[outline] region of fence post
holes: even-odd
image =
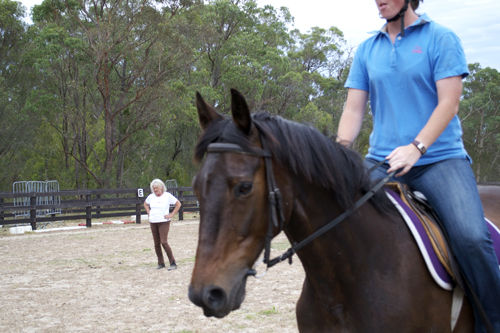
[[[88,193],[90,194],[86,194],[86,227],[89,228],[93,225],[91,223],[92,213],[92,209],[91,196],[91,192]]]
[[[32,219],[31,226],[32,226],[32,230],[36,230],[36,194],[34,193],[33,192],[30,198],[30,206],[33,206],[31,210],[30,211],[30,219]]]
[[[179,191],[179,197],[178,199],[180,203],[181,201],[181,207],[178,212],[179,216],[179,221],[182,221],[183,219],[183,212],[184,208],[182,204],[183,192],[185,191]]]
[[[0,198],[0,221],[3,221],[4,219],[4,198]]]
[[[144,196],[143,191],[142,189],[137,189],[136,194],[137,203],[136,204],[136,224],[141,224],[141,198]]]
[[[100,206],[97,206],[96,209],[96,213],[99,214],[101,213]],[[100,200],[101,196],[100,194],[97,194],[96,197],[98,201],[98,204],[100,204]]]

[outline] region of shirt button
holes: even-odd
[[[392,49],[393,53],[395,50],[396,49]]]
[[[397,39],[400,40],[403,38],[400,36],[398,36]]]

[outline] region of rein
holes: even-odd
[[[346,211],[333,220],[328,223],[303,240],[298,243],[296,243],[283,254],[273,259],[269,260],[270,252],[270,240],[268,240],[269,234],[266,237],[266,241],[265,254],[264,258],[255,263],[252,269],[247,272],[247,275],[252,275],[259,279],[264,276],[269,268],[287,259],[289,260],[289,264],[292,264],[292,257],[297,251],[312,241],[333,228],[351,215],[372,197],[396,172],[393,172],[389,174],[374,186],[354,204],[352,208]],[[266,270],[261,274],[257,276],[256,267],[262,262],[267,264]],[[385,162],[385,160],[383,160],[374,165],[368,172],[372,172]],[[273,229],[270,227],[271,233]]]
[[[365,194],[349,209],[303,240],[295,244],[283,254],[273,259],[270,259],[271,245],[272,238],[274,237],[273,230],[275,227],[279,227],[279,232],[283,231],[284,215],[283,210],[282,197],[274,176],[272,164],[272,156],[267,139],[262,134],[262,130],[258,124],[254,123],[259,130],[263,149],[257,148],[252,148],[249,150],[244,150],[240,145],[231,143],[212,143],[208,145],[207,150],[208,153],[230,152],[251,155],[264,158],[266,173],[266,178],[268,187],[269,211],[270,216],[268,225],[268,229],[265,240],[264,258],[256,262],[252,268],[245,274],[248,276],[254,276],[259,279],[264,276],[269,268],[287,259],[292,265],[292,256],[301,248],[328,231],[350,216],[375,194],[396,172],[393,172],[380,181]],[[267,265],[266,269],[262,274],[257,275],[256,268],[262,261]],[[384,163],[386,161],[381,161],[370,169],[370,173]]]

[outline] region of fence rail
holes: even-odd
[[[54,221],[67,220],[86,219],[86,227],[91,227],[93,218],[130,216],[135,215],[137,224],[141,224],[141,215],[146,214],[143,206],[145,198],[151,192],[150,188],[135,188],[129,189],[68,190],[49,192],[26,192],[22,193],[6,192],[0,192],[0,225],[19,224],[30,223],[34,231],[37,227],[37,223],[45,223]],[[192,194],[193,189],[188,187],[167,188],[167,192],[176,192],[178,198],[182,205],[179,211],[179,220],[183,220],[183,212],[198,212],[197,198]],[[36,214],[39,210],[54,211],[60,211],[61,216],[42,217]],[[46,204],[46,201],[41,201],[37,198],[55,196],[68,199]],[[25,219],[16,218],[16,212],[21,210],[29,212]],[[24,202],[23,206],[19,206],[19,202]],[[139,193],[143,194],[142,198]]]

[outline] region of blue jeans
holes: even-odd
[[[450,159],[428,165],[414,167],[405,175],[392,179],[408,185],[411,189],[419,191],[424,194],[440,219],[449,236],[452,250],[455,254],[458,262],[466,277],[471,284],[487,314],[496,332],[500,332],[500,271],[497,257],[494,251],[490,234],[485,223],[482,205],[480,200],[474,175],[467,159]],[[386,176],[389,167],[387,162],[372,172],[371,176],[373,180],[381,179]],[[475,308],[475,332],[485,332],[485,328]],[[365,164],[369,169],[378,162],[371,159],[366,159]]]

